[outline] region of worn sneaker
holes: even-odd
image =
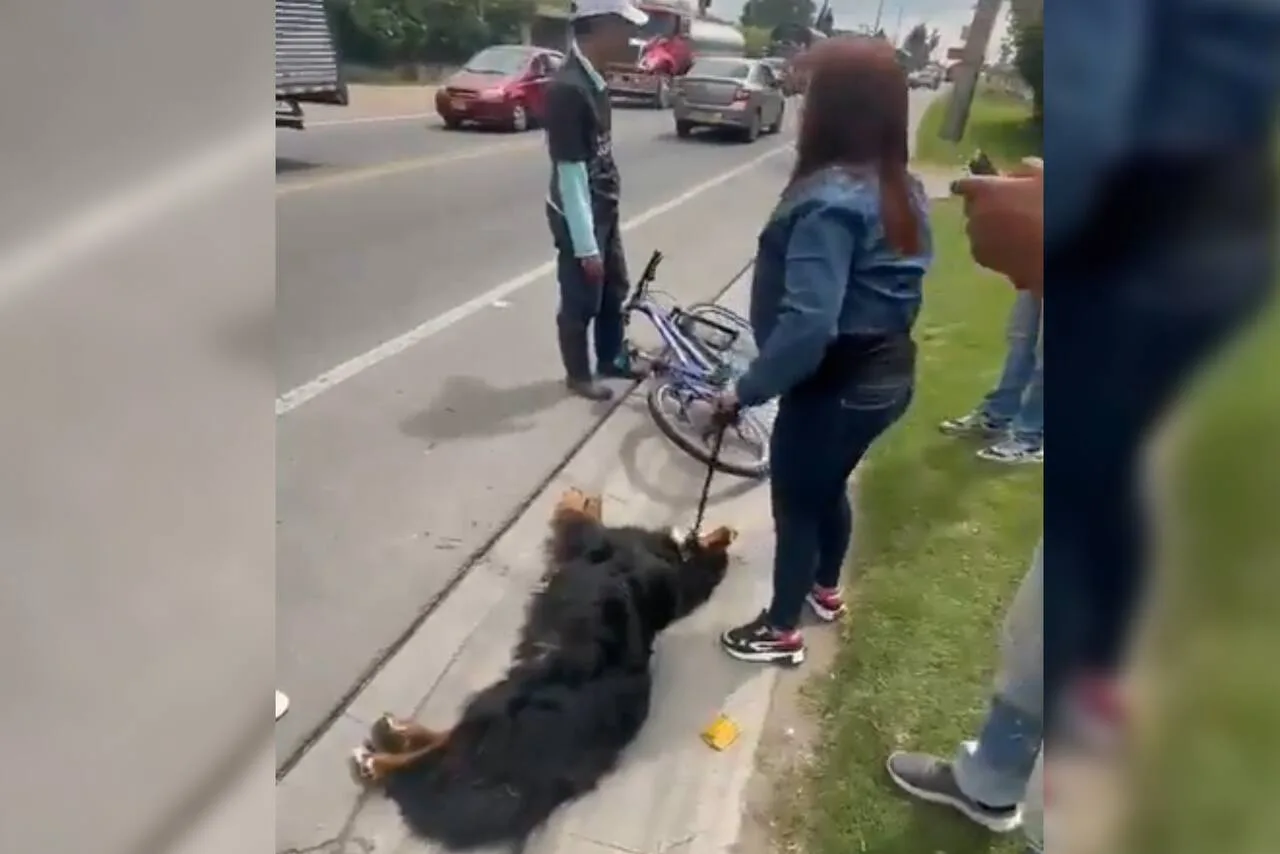
[[[939,426],[939,430],[944,434],[950,436],[974,436],[984,438],[994,438],[1003,434],[1006,430],[1007,424],[995,421],[980,410],[976,410],[965,415],[943,421]]]
[[[613,391],[593,379],[580,380],[576,379],[566,379],[566,387],[570,393],[594,402],[607,402],[613,399]]]
[[[847,612],[847,607],[838,588],[825,588],[816,585],[806,597],[806,602],[817,618],[825,622],[833,622],[842,618]]]
[[[1035,464],[1044,462],[1044,447],[1042,443],[1034,443],[1011,438],[983,449],[977,452],[977,458],[988,461],[1006,464]]]
[[[951,763],[929,754],[905,752],[895,752],[887,760],[886,767],[890,778],[905,792],[926,802],[948,806],[960,812],[974,822],[994,832],[1007,834],[1020,826],[1022,817],[1020,805],[997,807],[982,804],[970,798],[960,789]]]
[[[757,663],[775,663],[793,665],[801,665],[805,656],[805,647],[800,631],[782,631],[770,626],[766,612],[762,612],[755,620],[742,626],[724,632],[721,637],[721,644],[727,654],[740,660]]]

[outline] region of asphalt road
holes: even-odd
[[[540,269],[552,258],[542,208],[549,171],[540,133],[513,135],[446,131],[434,120],[340,125],[278,134],[277,189],[277,516],[277,675],[294,706],[276,728],[278,764],[287,761],[327,719],[370,668],[586,437],[605,413],[598,407],[565,397],[553,337],[555,282]],[[614,146],[623,177],[625,242],[634,272],[654,248],[667,254],[660,285],[683,303],[713,297],[748,263],[757,231],[787,177],[790,130],[750,145],[711,139],[676,140],[669,112],[617,109]],[[933,93],[912,94],[916,118]]]

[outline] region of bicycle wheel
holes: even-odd
[[[651,415],[663,434],[684,451],[705,464],[712,465],[716,430],[712,423],[712,402],[669,380],[664,380],[653,385],[648,394],[648,407]],[[752,411],[741,412],[736,423],[727,428],[719,458],[714,463],[716,470],[746,478],[763,479],[769,472],[769,432]]]

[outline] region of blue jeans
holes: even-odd
[[[1011,806],[1027,800],[1028,789],[1044,738],[1043,680],[1044,588],[1042,546],[1036,549],[1032,564],[1024,578],[1006,615],[994,695],[989,711],[976,740],[960,745],[954,760],[955,780],[966,796],[985,805],[999,807]],[[1040,820],[1039,814],[1028,817],[1027,834],[1033,845],[1042,845],[1043,831],[1032,822]]]
[[[999,383],[984,399],[980,409],[988,420],[1002,427],[1009,427],[1014,439],[1037,445],[1043,442],[1044,420],[1042,321],[1042,301],[1030,292],[1023,291],[1018,293],[1008,321],[1007,334],[1008,351]]]
[[[914,390],[911,376],[860,384],[830,393],[787,394],[781,398],[771,440],[771,507],[775,525],[774,590],[768,617],[773,628],[793,630],[798,624],[805,598],[815,583],[825,587],[837,587],[851,541],[852,514],[848,493],[848,479],[873,442],[906,412]]]

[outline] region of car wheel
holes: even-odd
[[[784,102],[779,109],[777,120],[767,129],[767,134],[775,134],[781,132],[786,114]]]
[[[675,124],[676,133],[679,138],[686,138],[690,137],[693,131],[694,127],[693,123],[686,121],[677,120]]]
[[[525,107],[521,104],[514,104],[512,111],[512,115],[510,123],[510,127],[513,132],[520,133],[526,131],[529,126],[529,118]]]
[[[748,125],[741,131],[741,140],[747,143],[753,143],[759,138],[761,131],[761,113],[758,111],[752,115]]]
[[[456,130],[462,128],[462,121],[455,117],[445,117],[443,120],[445,127],[450,130]]]

